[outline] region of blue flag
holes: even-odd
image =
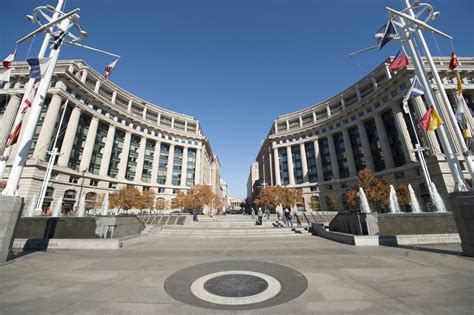
[[[381,27],[374,36],[377,42],[378,48],[381,49],[389,42],[397,37],[397,33],[390,19],[386,24]]]
[[[27,59],[27,61],[30,66],[30,72],[29,77],[37,80],[41,80],[49,66],[51,58],[29,58],[31,59]]]

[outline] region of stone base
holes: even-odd
[[[461,239],[461,243],[463,254],[467,256],[474,257],[474,194],[473,190],[468,192],[455,192],[450,194],[450,200],[453,207],[451,210],[453,214],[456,225]]]
[[[18,220],[19,221],[21,210],[23,206],[23,198],[16,196],[0,196],[0,265],[5,264],[8,258],[9,252],[12,247],[13,241],[13,237]]]

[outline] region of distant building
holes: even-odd
[[[259,162],[254,162],[256,163],[252,163],[250,167],[250,171],[247,182],[247,200],[246,198],[247,203],[251,203],[256,197],[257,192],[257,188],[259,177]]]
[[[226,180],[221,179],[221,186],[223,202],[223,208],[226,209],[230,207],[231,206],[230,199],[228,195],[228,184],[224,181]]]
[[[245,204],[245,199],[239,198],[231,198],[230,201],[232,210],[233,209],[244,209],[240,206],[243,204]]]

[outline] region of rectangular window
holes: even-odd
[[[103,122],[99,122],[94,142],[91,159],[89,166],[89,171],[90,173],[98,175],[100,170],[100,166],[102,161],[103,152],[105,145],[107,137],[109,126]]]
[[[357,126],[355,126],[348,129],[348,132],[351,144],[356,170],[357,172],[365,168],[366,168],[366,164],[361,142],[359,131]]]
[[[156,145],[155,141],[150,140],[146,139],[145,153],[143,166],[142,173],[142,181],[146,183],[150,183],[151,177],[153,166],[153,162],[155,146]]]
[[[374,164],[375,172],[382,171],[385,167],[385,163],[381,151],[381,146],[378,135],[376,126],[374,118],[365,122],[364,124],[366,131],[369,144]]]
[[[318,182],[316,181],[318,180],[317,173],[316,160],[314,147],[314,143],[312,142],[306,142],[305,145],[306,157],[308,169],[308,179],[310,183]]]
[[[291,148],[293,164],[293,173],[295,181],[295,184],[302,184],[303,182],[303,176],[302,165],[300,147],[299,145],[295,145],[291,147]]]
[[[190,187],[194,185],[196,170],[196,150],[194,149],[188,149],[187,171],[186,174],[186,186]]]
[[[141,138],[140,137],[136,135],[132,135],[129,150],[129,156],[128,156],[126,172],[125,177],[128,180],[133,181],[135,178],[137,164],[138,156],[140,145]]]
[[[170,146],[169,144],[162,143],[160,147],[160,153],[158,170],[157,177],[157,183],[162,185],[166,184],[167,171],[168,165],[168,158],[169,154]]]
[[[180,186],[181,184],[182,165],[183,161],[183,147],[177,146],[176,145],[174,149],[173,162],[172,185],[175,186]]]
[[[391,151],[395,166],[398,167],[404,165],[406,161],[399,135],[393,114],[391,109],[381,114],[385,130],[389,131],[391,132],[386,132],[387,136],[387,140],[389,143]]]
[[[282,186],[288,185],[289,183],[288,169],[287,150],[286,148],[279,148],[278,151],[279,162],[280,172],[280,177]]]
[[[321,158],[323,169],[323,177],[325,181],[333,180],[333,176],[332,169],[330,155],[329,146],[329,142],[327,138],[323,138],[318,140],[319,144]]]
[[[113,143],[111,156],[108,169],[108,176],[113,178],[117,178],[119,165],[122,151],[123,151],[124,140],[125,136],[125,131],[118,129],[115,132]]]
[[[339,171],[339,174],[340,178],[344,178],[349,177],[349,172],[347,158],[346,151],[345,147],[342,133],[337,133],[333,135],[334,144],[336,153],[336,157]]]
[[[76,132],[76,136],[73,141],[73,146],[71,152],[70,159],[68,165],[70,169],[79,170],[80,163],[81,161],[85,143],[91,120],[91,116],[85,115],[81,115],[80,117],[78,126]]]

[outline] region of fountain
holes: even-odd
[[[34,212],[38,198],[37,194],[33,195],[28,206],[26,214],[26,217],[32,217],[34,216]]]
[[[400,208],[397,197],[396,192],[393,186],[394,185],[390,185],[389,202],[390,213],[401,213]]]
[[[433,196],[431,197],[433,198],[432,202],[436,209],[436,212],[445,213],[447,212],[446,208],[444,204],[443,200],[439,194],[433,182],[431,184],[432,192]]]
[[[107,192],[104,196],[103,202],[102,203],[102,207],[101,214],[102,216],[106,216],[108,214],[109,206],[109,192]]]
[[[61,214],[62,207],[63,201],[63,197],[61,196],[57,201],[54,208],[52,213],[52,217],[59,217]]]
[[[413,213],[421,213],[421,209],[414,191],[411,185],[412,184],[408,184],[408,188],[410,196],[410,204]]]
[[[366,196],[364,191],[362,187],[360,187],[359,190],[358,194],[360,201],[360,209],[362,213],[371,213],[370,207]]]
[[[85,212],[85,196],[83,193],[80,197],[78,206],[77,211],[77,217],[83,217]]]

